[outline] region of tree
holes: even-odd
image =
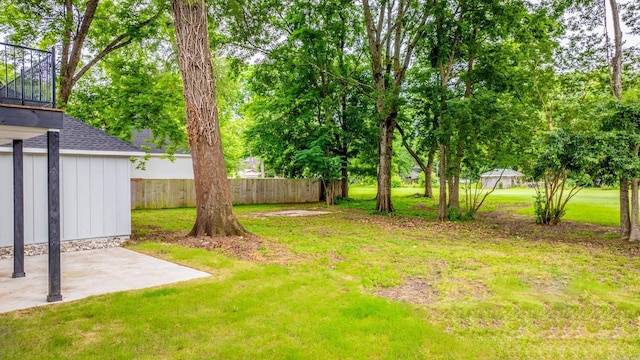
[[[326,205],[333,205],[335,200],[334,182],[341,179],[341,166],[342,160],[340,157],[328,155],[324,144],[327,140],[326,136],[320,135],[317,140],[313,141],[310,148],[298,151],[295,156],[295,161],[299,163],[307,171],[311,177],[321,179],[325,192],[325,199]]]
[[[391,197],[391,179],[394,132],[397,126],[401,88],[415,49],[423,39],[426,32],[426,23],[429,16],[430,6],[424,3],[401,0],[395,1],[374,1],[373,5],[367,0],[363,0],[362,9],[365,21],[368,49],[370,55],[375,95],[376,110],[379,123],[379,155],[378,178],[376,202],[376,212],[394,212]]]
[[[537,120],[532,79],[543,65],[549,64],[554,43],[551,39],[555,23],[543,7],[531,8],[528,4],[518,1],[502,2],[441,0],[434,2],[434,20],[430,24],[425,45],[417,49],[416,59],[409,74],[409,85],[406,93],[407,107],[403,136],[405,147],[411,141],[415,151],[410,151],[429,179],[435,155],[439,153],[438,170],[440,189],[438,218],[443,221],[448,218],[448,208],[460,208],[460,182],[462,170],[473,171],[466,176],[478,177],[480,169],[487,165],[517,165],[517,154],[530,143],[532,126]],[[429,195],[428,187],[424,192]]]
[[[323,0],[316,4],[303,1],[292,2],[285,7],[282,18],[271,23],[284,33],[283,41],[269,50],[260,64],[255,65],[248,85],[250,100],[245,108],[245,113],[253,123],[246,135],[253,152],[261,155],[269,166],[280,174],[293,177],[302,176],[306,167],[299,161],[292,161],[297,152],[314,147],[322,137],[323,153],[327,152],[329,157],[338,156],[341,160],[342,198],[348,198],[349,160],[360,152],[360,144],[370,131],[367,123],[372,111],[371,100],[364,94],[362,82],[366,82],[366,67],[359,44],[363,32],[351,1],[338,0]]]
[[[606,141],[605,157],[601,163],[601,169],[599,174],[606,183],[613,183],[615,179],[632,179],[632,214],[628,233],[622,233],[622,238],[631,241],[640,241],[640,232],[638,226],[638,196],[637,191],[640,172],[640,159],[638,152],[640,145],[640,108],[637,104],[637,98],[626,99],[622,97],[604,105],[606,114],[603,121],[602,136]],[[628,212],[628,190],[627,188],[626,208]],[[622,226],[623,218],[621,214],[621,230],[628,230]],[[621,201],[625,201],[624,196],[621,196]],[[624,214],[629,218],[629,212]]]
[[[233,212],[231,201],[229,183],[226,172],[219,126],[219,118],[216,95],[216,85],[213,73],[214,66],[210,48],[206,2],[202,0],[172,0],[171,4],[178,52],[178,57],[182,78],[187,118],[187,129],[193,162],[196,196],[196,220],[189,236],[220,236],[243,235],[247,232],[239,223]]]
[[[567,131],[563,129],[558,129],[544,134],[540,142],[542,146],[533,169],[533,175],[535,179],[542,180],[543,188],[537,187],[534,208],[537,223],[547,225],[557,225],[564,214],[567,203],[580,191],[585,184],[585,180],[594,175],[600,162],[601,142],[596,134],[583,134],[573,131]],[[570,184],[572,177],[574,182]]]
[[[632,180],[632,196],[633,202],[632,204],[633,218],[629,219],[629,178],[623,175],[620,179],[620,233],[622,238],[628,238],[632,241],[636,240],[640,240],[640,232],[638,229],[638,179],[634,177]],[[617,1],[615,0],[609,0],[612,13],[612,17],[614,30],[614,54],[610,64],[611,72],[611,89],[614,96],[617,100],[621,100],[622,90],[622,37],[621,24]],[[636,156],[639,149],[635,149]]]
[[[166,7],[163,1],[147,0],[142,2],[129,0],[115,2],[98,0],[30,1],[0,0],[4,15],[1,22],[0,30],[10,34],[10,40],[17,42],[36,42],[46,47],[61,43],[60,60],[60,72],[57,101],[58,106],[65,107],[77,82],[96,64],[111,53],[128,45],[134,41],[152,36],[157,29],[158,19],[165,13]]]
[[[74,91],[75,95],[67,105],[66,112],[90,124],[126,141],[132,141],[133,131],[150,130],[159,148],[166,147],[166,151],[171,154],[176,150],[187,147],[184,104],[180,75],[163,67],[151,58],[152,54],[145,49],[139,48],[129,48],[99,63],[78,82]]]

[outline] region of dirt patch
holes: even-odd
[[[433,303],[438,299],[438,295],[436,291],[426,280],[415,278],[414,279],[410,279],[405,283],[395,287],[378,289],[375,293],[375,295],[392,300],[397,300],[419,305],[425,305]]]
[[[362,213],[351,212],[351,213],[343,218],[347,220],[370,225],[377,225],[385,228],[408,229],[427,229],[435,223],[426,219],[389,215],[391,216],[379,215],[370,215]]]
[[[315,216],[333,213],[328,211],[308,210],[302,210],[296,209],[294,210],[285,210],[268,212],[252,213],[243,214],[242,216],[252,217],[256,218],[279,217],[294,217]]]
[[[174,239],[174,242],[187,247],[204,249],[210,251],[219,250],[226,254],[230,255],[236,258],[244,260],[255,260],[257,254],[264,245],[258,237],[251,235],[247,236],[207,237],[179,237]]]
[[[273,242],[267,241],[259,237],[252,234],[245,236],[211,237],[188,237],[185,232],[179,231],[169,231],[163,230],[158,227],[147,227],[142,236],[134,232],[129,242],[134,243],[139,240],[147,240],[177,244],[187,247],[221,252],[226,255],[237,259],[271,264],[275,263],[284,265],[288,265],[298,263],[302,261],[303,257],[295,254],[286,246]]]

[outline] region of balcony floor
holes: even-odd
[[[63,111],[59,109],[6,104],[5,104],[0,103],[0,144],[7,143],[14,139],[18,140],[22,140],[41,135],[52,129],[61,129],[63,121]]]

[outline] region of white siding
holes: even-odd
[[[175,156],[173,162],[166,158],[162,158],[158,155],[151,156],[145,163],[145,170],[135,169],[139,162],[137,161],[131,164],[131,178],[136,179],[193,179],[193,167],[190,155],[184,155],[180,154]]]
[[[92,194],[98,194],[102,193],[102,196],[92,196],[92,205],[91,228],[94,233],[103,233],[105,228],[104,223],[104,191],[103,193],[104,179],[103,175],[104,169],[104,158],[100,157],[93,157],[90,166],[90,184],[91,188],[90,190]]]
[[[77,232],[77,238],[88,238],[92,237],[91,227],[92,221],[92,210],[93,197],[91,191],[91,165],[92,157],[76,157],[76,170],[77,178],[83,180],[77,182]]]
[[[4,242],[13,242],[13,202],[12,161],[12,157],[0,154],[0,246],[4,246]]]
[[[130,194],[129,157],[82,156],[61,154],[61,240],[70,240],[120,236],[130,235]],[[25,240],[26,244],[48,242],[47,175],[47,162],[46,155],[25,153],[24,160]],[[11,153],[0,153],[0,247],[13,245],[13,208],[12,157]]]
[[[25,243],[40,243],[48,241],[48,191],[47,187],[48,177],[47,157],[44,155],[38,155],[34,156],[25,156],[25,164],[28,157],[32,165],[31,169],[32,173],[30,175],[25,168],[24,176],[25,180],[30,178],[31,182],[31,192],[25,186],[25,201],[30,196],[30,203],[25,202],[25,213],[30,213],[31,222],[27,223],[25,218],[25,228],[31,227],[33,232],[34,236],[30,241],[25,236]]]
[[[131,226],[130,221],[131,217],[130,212],[131,197],[130,184],[130,162],[128,158],[126,161],[117,161],[117,170],[116,177],[118,185],[117,188],[117,207],[118,211],[115,211],[117,218],[117,227],[115,231],[119,234],[131,234]],[[121,185],[126,182],[126,186]],[[127,210],[124,210],[125,206]]]

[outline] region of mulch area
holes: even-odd
[[[237,259],[265,263],[274,263],[287,265],[299,261],[300,257],[294,255],[286,246],[273,242],[267,241],[255,235],[251,234],[244,236],[211,237],[207,236],[201,237],[192,237],[186,236],[186,232],[180,231],[169,231],[163,230],[158,227],[148,227],[145,231],[144,239],[180,245],[186,247],[203,249],[209,251],[216,251]],[[135,243],[139,238],[134,231],[130,242]]]

